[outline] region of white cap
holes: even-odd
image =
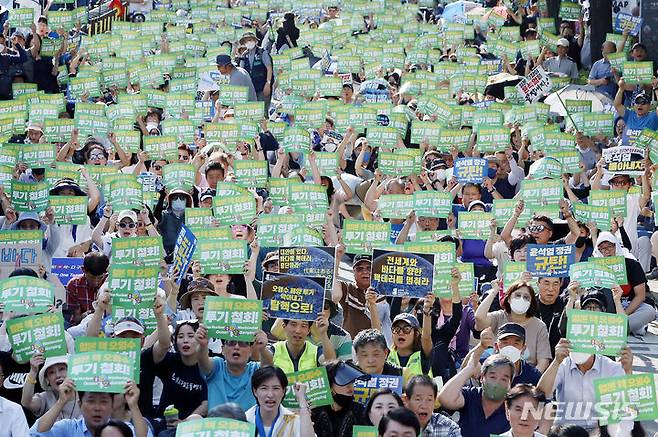
[[[118,218],[117,221],[120,222],[125,218],[129,218],[133,223],[137,223],[137,213],[132,210],[123,210],[118,214]]]
[[[565,38],[561,38],[557,41],[556,45],[559,46],[567,47],[567,49],[570,45],[569,41]]]
[[[63,355],[61,356],[49,357],[45,359],[44,365],[43,365],[38,374],[38,379],[41,386],[43,390],[47,390],[50,386],[47,379],[45,374],[48,369],[54,365],[59,364],[68,364],[68,355]]]

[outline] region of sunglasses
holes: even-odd
[[[102,154],[90,154],[89,157],[90,160],[94,160],[103,159],[104,157],[104,155]]]
[[[407,325],[403,326],[396,326],[392,328],[392,332],[393,334],[397,334],[401,332],[405,334],[409,334],[414,330],[411,326]]]
[[[224,343],[228,347],[233,347],[237,346],[242,347],[249,347],[253,345],[253,342],[243,341],[233,340],[229,340]]]
[[[120,228],[124,229],[126,228],[133,229],[137,226],[136,225],[135,223],[130,223],[120,222],[118,225]]]
[[[541,232],[547,228],[543,225],[532,225],[527,228],[530,233],[537,233]]]
[[[647,105],[651,103],[645,99],[636,99],[635,102],[636,105]]]

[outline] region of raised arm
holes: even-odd
[[[423,321],[421,335],[421,345],[424,357],[431,357],[433,348],[432,335],[432,310],[436,297],[433,293],[429,293],[424,297],[423,310]]]
[[[438,395],[438,399],[442,407],[452,410],[458,410],[464,407],[465,403],[465,400],[461,390],[469,379],[479,373],[479,368],[480,364],[475,360],[470,360],[467,366],[450,379],[442,388]]]
[[[480,305],[475,313],[475,329],[479,331],[483,330],[491,325],[491,317],[489,313],[489,310],[497,294],[497,287],[493,287],[489,292],[487,296]],[[495,281],[494,284],[498,284]]]
[[[103,209],[103,215],[99,222],[94,228],[92,232],[91,239],[94,244],[101,250],[103,249],[103,244],[102,237],[105,229],[111,217],[113,212],[112,207],[109,203],[106,203]]]
[[[558,370],[562,362],[569,354],[570,348],[571,348],[569,340],[565,338],[561,338],[555,348],[555,357],[549,366],[543,373],[536,387],[548,398],[551,398],[553,392],[555,387],[555,382]]]
[[[100,287],[96,302],[96,307],[92,316],[87,325],[85,335],[89,337],[99,337],[103,317],[109,310],[111,299],[111,295],[107,289],[107,282]]]
[[[212,360],[209,356],[208,343],[209,341],[207,329],[203,324],[200,324],[195,334],[196,339],[199,346],[197,350],[197,357],[199,368],[201,372],[204,376],[208,376],[212,372],[214,365]]]
[[[161,296],[157,295],[154,300],[153,308],[157,324],[156,326],[157,340],[153,347],[153,360],[156,365],[162,361],[171,347],[171,336],[169,332],[169,327],[166,315],[165,314],[165,303]]]
[[[625,82],[623,77],[618,80],[618,89],[614,101],[614,106],[619,116],[623,118],[625,114],[626,109],[623,103],[624,92]]]
[[[512,233],[517,223],[520,216],[523,212],[524,208],[524,200],[519,200],[515,208],[514,212],[507,222],[500,235],[504,242],[509,247],[512,240]]]

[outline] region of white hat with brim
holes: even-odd
[[[134,223],[137,223],[137,214],[135,211],[131,210],[122,210],[118,215],[118,217],[117,222],[121,222],[123,219],[128,218]]]
[[[63,355],[61,356],[49,357],[45,359],[44,365],[43,365],[38,374],[38,381],[44,391],[51,387],[46,377],[46,373],[49,368],[55,365],[60,364],[64,364],[68,365],[68,355]]]

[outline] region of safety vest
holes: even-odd
[[[267,80],[267,69],[262,61],[263,52],[263,48],[256,48],[254,56],[253,63],[249,63],[249,57],[248,52],[243,59],[243,68],[249,73],[256,92],[261,92],[263,89]]]
[[[286,341],[280,341],[275,343],[274,344],[274,350],[273,361],[274,365],[280,368],[288,375],[289,375],[297,371],[309,370],[317,367],[317,357],[318,347],[307,341],[305,341],[305,346],[302,354],[298,362],[298,367],[296,370],[286,345]]]
[[[424,374],[422,367],[421,355],[421,351],[417,351],[412,353],[407,362],[407,366],[403,368],[403,372],[405,383],[412,377],[416,375]],[[392,364],[396,365],[399,367],[401,367],[399,357],[396,350],[392,349],[389,353],[387,361]],[[427,374],[431,377],[432,375],[431,368]]]

